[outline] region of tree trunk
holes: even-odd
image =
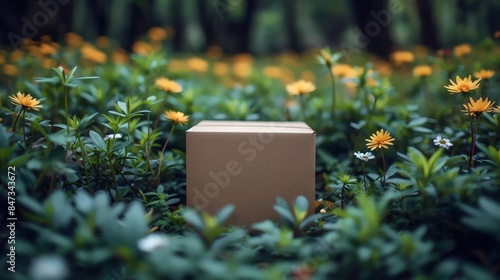
[[[420,0],[416,1],[417,9],[420,22],[420,39],[422,44],[433,50],[437,50],[440,46],[438,41],[437,30],[433,16],[433,11],[432,4],[430,0]]]
[[[245,5],[244,9],[244,13],[242,18],[237,20],[227,18],[227,27],[225,36],[221,36],[220,39],[224,41],[230,38],[234,38],[230,46],[227,46],[229,51],[233,53],[246,52],[250,52],[250,36],[253,18],[254,16],[257,4],[257,0],[250,0],[248,1],[242,1],[240,5]]]
[[[285,24],[287,32],[288,37],[289,47],[292,51],[299,53],[303,50],[300,38],[297,24],[298,20],[297,7],[298,3],[297,0],[289,0],[284,3],[284,8],[286,16],[285,17]]]
[[[174,29],[173,46],[175,51],[183,51],[185,46],[184,21],[184,1],[174,1],[170,6],[171,9],[175,10],[175,12],[173,12],[172,19],[172,26]]]
[[[364,0],[353,0],[350,2],[353,10],[358,33],[363,33],[356,35],[363,38],[364,42],[361,47],[362,48],[366,46],[366,50],[383,58],[387,59],[393,48],[393,41],[389,32],[390,19],[383,23],[374,16],[374,14],[380,15],[381,13],[390,14],[387,5],[387,0],[372,0],[368,1]]]
[[[204,47],[205,51],[209,47],[216,44],[216,36],[214,28],[213,19],[218,17],[215,13],[208,11],[213,11],[214,7],[211,6],[212,1],[201,0],[197,0],[197,9],[198,17],[202,31],[204,35],[205,42]]]

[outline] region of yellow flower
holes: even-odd
[[[308,70],[307,70],[303,72],[302,71],[300,78],[306,81],[309,81],[314,82],[315,78],[315,76],[313,72]]]
[[[124,64],[128,62],[129,58],[129,56],[126,50],[120,48],[114,50],[112,55],[112,59],[113,63],[118,64]]]
[[[396,140],[395,139],[391,137],[390,133],[381,129],[375,133],[370,136],[370,139],[364,139],[368,142],[366,145],[370,150],[374,150],[378,148],[388,148],[388,145],[393,145],[392,141]]]
[[[171,121],[175,124],[183,125],[189,121],[189,116],[186,116],[184,113],[176,111],[168,110],[170,111],[166,111],[165,114],[164,114],[167,119]]]
[[[42,43],[39,48],[40,53],[44,55],[52,55],[56,53],[57,53],[58,49],[56,48],[58,47],[53,44],[45,43]]]
[[[56,61],[50,58],[44,58],[41,60],[41,64],[43,68],[48,69],[54,68],[56,65]]]
[[[286,85],[286,89],[289,94],[292,95],[297,95],[308,94],[316,89],[316,87],[310,82],[302,80],[300,80]]]
[[[447,88],[450,93],[450,94],[459,93],[464,93],[464,94],[472,90],[474,90],[478,88],[480,84],[479,83],[480,79],[473,81],[472,82],[471,74],[467,77],[462,79],[458,76],[456,76],[456,83],[454,82],[450,79],[451,85],[445,86],[443,87]]]
[[[283,69],[277,66],[267,66],[263,68],[262,73],[267,77],[271,78],[275,78],[277,79],[282,77],[283,75]]]
[[[469,44],[461,44],[456,46],[455,46],[453,50],[455,57],[462,57],[471,53],[472,48],[471,47]]]
[[[167,92],[178,93],[182,91],[183,90],[181,85],[174,81],[167,78],[161,77],[162,78],[157,78],[155,81],[155,86]]]
[[[392,61],[395,65],[401,65],[405,63],[409,63],[413,61],[414,59],[414,54],[409,51],[396,51],[391,54],[390,57]]]
[[[30,94],[26,95],[23,93],[17,92],[17,96],[13,95],[8,97],[11,99],[11,103],[15,105],[19,105],[23,107],[23,109],[30,110],[34,110],[38,111],[39,109],[40,108],[44,106],[40,105],[40,101],[35,98],[33,98]]]
[[[196,57],[191,57],[193,58],[190,58],[186,61],[188,68],[196,72],[203,73],[204,73],[207,71],[208,67],[208,63],[204,59]]]
[[[479,79],[486,80],[490,79],[490,78],[496,73],[492,70],[481,69],[481,70],[474,73],[474,77]]]
[[[109,38],[105,36],[100,36],[96,38],[96,40],[95,44],[100,48],[107,48],[110,44]]]
[[[149,29],[147,33],[148,37],[153,41],[162,41],[166,39],[167,39],[167,31],[165,28],[154,26]]]
[[[413,75],[416,77],[426,77],[431,75],[432,73],[432,69],[430,66],[426,65],[420,65],[413,68]]]
[[[15,50],[10,53],[10,60],[13,62],[17,62],[22,59],[22,58],[24,54],[24,52],[20,50]]]
[[[320,56],[324,61],[325,65],[330,68],[332,66],[332,62],[331,55],[330,51],[326,49],[322,49],[320,52]]]
[[[65,38],[66,42],[69,46],[76,47],[80,47],[85,41],[82,36],[79,35],[75,33],[69,32],[70,33],[66,33]]]
[[[233,71],[235,76],[240,78],[244,78],[250,75],[252,70],[252,64],[248,62],[244,61],[238,61],[233,64]]]
[[[339,64],[334,64],[331,69],[333,75],[337,77],[345,77],[351,75],[352,73],[356,73],[353,75],[357,76],[357,72],[355,70],[352,66],[348,64],[338,63]]]
[[[227,75],[229,71],[229,67],[227,64],[227,63],[222,62],[218,62],[214,64],[213,71],[216,75],[221,76]]]
[[[106,54],[89,44],[85,44],[81,49],[82,57],[85,59],[91,60],[91,61],[102,64],[106,62],[107,58]]]
[[[147,43],[143,41],[137,41],[133,43],[132,48],[132,52],[139,55],[147,55],[151,54],[154,50],[152,46]]]
[[[483,112],[489,112],[493,111],[493,107],[492,107],[495,102],[489,101],[487,96],[483,101],[482,97],[481,97],[476,101],[474,101],[470,96],[469,103],[470,104],[465,105],[464,103],[463,105],[466,109],[461,111],[466,113],[464,114],[470,114],[470,116],[477,116],[475,117],[481,116]]]
[[[6,64],[3,66],[3,70],[4,74],[11,76],[17,76],[19,74],[19,70],[18,70],[17,66],[10,64]]]

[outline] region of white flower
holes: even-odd
[[[442,147],[446,149],[454,145],[450,142],[450,140],[446,138],[442,138],[439,134],[433,141],[434,145]]]
[[[359,152],[355,152],[354,155],[359,159],[365,161],[367,161],[371,159],[373,159],[376,157],[370,152],[362,153],[358,151]]]
[[[122,138],[122,134],[118,133],[119,134],[109,134],[104,137],[104,141],[106,141],[110,139],[117,139]]]
[[[61,257],[57,255],[44,255],[40,256],[33,260],[30,270],[31,279],[40,280],[52,280],[65,279],[69,273],[66,261]]]
[[[159,233],[152,233],[138,240],[137,245],[139,249],[145,252],[151,252],[162,247],[167,246],[170,242],[168,238],[165,234]]]

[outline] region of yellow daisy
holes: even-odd
[[[22,106],[23,109],[28,110],[38,110],[44,106],[40,105],[40,101],[35,98],[33,98],[30,94],[26,94],[18,92],[16,97],[15,95],[9,96],[10,99],[12,104]]]
[[[462,57],[467,55],[471,53],[472,49],[470,45],[468,44],[461,44],[454,47],[453,50],[455,57]]]
[[[165,114],[164,114],[167,119],[171,121],[175,124],[183,125],[189,121],[189,116],[188,116],[181,112],[178,112],[170,110],[168,111],[166,111]]]
[[[167,78],[163,78],[163,77],[155,80],[155,86],[167,92],[178,93],[182,91],[183,90],[181,85],[174,81]]]
[[[308,94],[316,89],[316,87],[310,82],[304,80],[300,80],[286,85],[286,89],[289,94],[292,95],[297,95]]]
[[[470,74],[468,77],[464,78],[463,79],[458,76],[456,76],[456,83],[454,82],[450,79],[451,85],[445,86],[444,86],[450,93],[451,94],[458,93],[462,93],[464,94],[468,92],[476,89],[479,88],[479,81],[482,79],[478,79],[474,81],[473,82]]]
[[[388,131],[384,131],[384,129],[381,129],[375,133],[370,136],[370,139],[365,139],[365,141],[369,142],[365,145],[371,150],[374,150],[378,148],[383,148],[387,149],[389,145],[393,145],[392,141],[396,140],[395,139],[391,137],[390,133]]]
[[[426,77],[431,75],[432,73],[432,69],[430,66],[426,65],[420,65],[413,68],[413,75],[418,78],[419,77]]]
[[[462,104],[465,108],[465,110],[461,110],[466,113],[464,114],[469,114],[472,116],[477,116],[475,117],[481,116],[483,112],[490,112],[494,110],[493,105],[496,101],[489,101],[487,96],[483,101],[482,97],[481,97],[476,101],[474,101],[471,97],[469,100],[469,104]]]
[[[491,70],[482,69],[474,73],[474,77],[479,79],[486,80],[490,79],[495,73],[495,71]]]

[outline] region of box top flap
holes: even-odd
[[[278,122],[256,121],[202,121],[185,132],[211,132],[234,133],[286,133],[309,134],[316,134],[305,122]]]

